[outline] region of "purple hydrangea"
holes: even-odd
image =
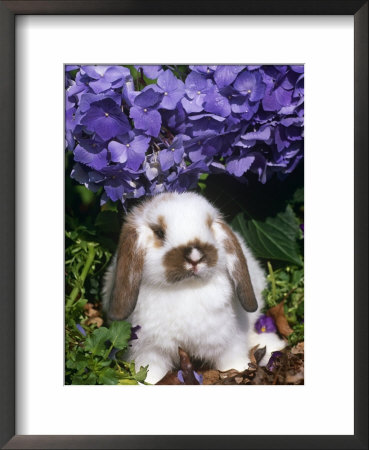
[[[277,330],[274,319],[271,317],[266,315],[262,315],[256,322],[255,325],[255,329],[259,334],[267,332],[267,333],[276,332]]]
[[[95,192],[102,188],[101,203],[110,200],[124,202],[129,199],[171,190],[182,191],[195,188],[201,174],[228,174],[243,182],[253,177],[265,184],[274,174],[283,175],[293,172],[303,157],[304,143],[304,67],[297,65],[193,65],[180,70],[175,66],[135,66],[139,73],[123,66],[74,65],[66,67],[65,85],[66,89],[66,133],[65,137],[67,150],[73,152],[75,164],[70,176]],[[153,80],[146,85],[148,79]]]

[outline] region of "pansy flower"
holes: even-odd
[[[277,330],[274,319],[272,317],[265,315],[263,315],[256,321],[255,325],[255,329],[259,334],[267,332],[268,333],[273,332],[273,333],[277,331]]]

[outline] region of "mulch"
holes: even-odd
[[[192,362],[189,356],[184,350],[179,348],[181,377],[178,379],[178,371],[168,372],[156,385],[193,385],[200,384],[195,376],[194,371],[202,377],[202,385],[304,385],[304,343],[301,342],[293,347],[287,347],[282,351],[273,356],[267,365],[267,367],[258,365],[265,353],[265,349],[253,348],[250,353],[250,360],[249,367],[245,370],[240,372],[234,369],[224,371],[220,371],[213,369],[197,369],[196,362]]]

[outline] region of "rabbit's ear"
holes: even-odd
[[[226,264],[228,272],[234,284],[235,291],[239,301],[244,309],[249,312],[253,312],[257,310],[258,306],[257,302],[251,281],[246,259],[238,239],[229,226],[223,222],[219,222],[226,236],[226,237],[223,243],[226,253]]]
[[[144,251],[138,247],[138,237],[137,232],[132,224],[126,223],[123,227],[121,232],[117,254],[117,259],[113,287],[108,309],[107,313],[110,320],[122,320],[127,318],[135,308],[138,296],[142,276],[142,272],[144,260]]]

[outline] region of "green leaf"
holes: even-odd
[[[98,378],[99,384],[110,385],[115,385],[118,383],[119,379],[116,371],[112,368],[107,367],[109,368],[104,368],[100,373]]]
[[[85,383],[83,384],[94,385],[95,385],[97,380],[95,373],[91,372],[90,372],[86,378]]]
[[[298,324],[293,327],[293,333],[289,335],[288,340],[289,344],[291,345],[295,345],[299,342],[305,341],[304,340],[304,324]]]
[[[84,186],[83,185],[74,186],[76,191],[79,195],[81,200],[84,205],[90,204],[94,200],[94,196],[95,194]]]
[[[106,350],[105,342],[109,339],[109,331],[106,327],[101,327],[94,330],[91,335],[87,337],[85,347],[86,350],[92,353],[92,355],[103,355]]]
[[[291,201],[292,204],[303,204],[304,202],[304,188],[302,187],[303,188],[298,188],[294,193],[293,197]]]
[[[263,221],[252,219],[246,219],[243,213],[238,214],[233,220],[232,225],[235,230],[239,231],[253,251],[255,256],[267,259],[277,260],[289,262],[301,266],[302,262],[297,241],[300,233],[298,222],[292,208],[288,205],[285,211],[278,214],[274,217],[270,217]]]
[[[114,348],[121,350],[127,347],[131,334],[131,324],[125,321],[114,321],[111,325],[108,331],[108,338]]]
[[[85,379],[84,380],[83,376],[79,375],[74,375],[72,378],[72,385],[81,385],[86,384]]]
[[[88,361],[84,354],[78,353],[75,356],[75,360],[69,359],[66,363],[67,368],[74,369],[75,369],[78,371],[87,367]]]
[[[146,379],[149,365],[144,367],[141,366],[139,371],[134,375],[134,377],[138,382],[142,382]]]

